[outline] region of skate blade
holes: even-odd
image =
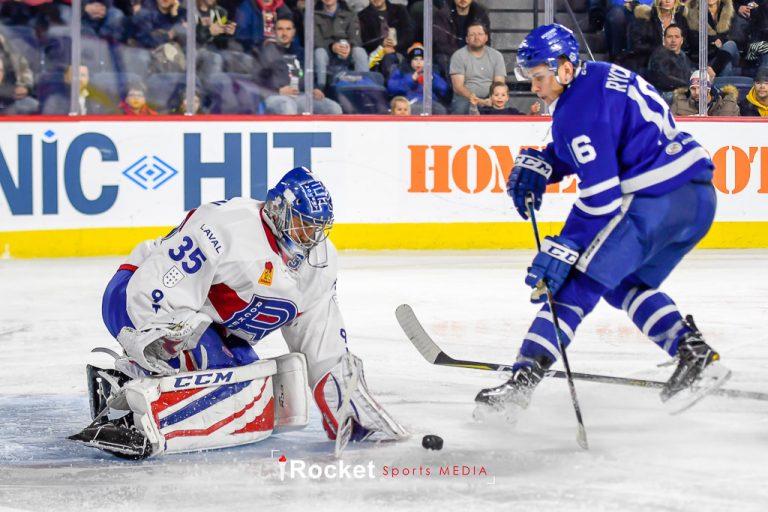
[[[679,392],[668,399],[664,404],[669,413],[673,415],[680,414],[693,406],[715,390],[723,386],[725,382],[729,379],[732,373],[732,371],[718,362],[713,362],[703,370],[699,378],[690,387]]]

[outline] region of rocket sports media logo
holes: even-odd
[[[415,465],[384,465],[379,468],[372,460],[361,464],[352,464],[339,460],[328,463],[314,463],[299,459],[291,459],[277,450],[272,450],[272,458],[277,466],[277,478],[282,482],[297,480],[371,480],[375,479],[398,480],[415,478],[420,479],[446,478],[453,479],[469,479],[490,485],[494,485],[497,481],[495,475],[491,474],[484,465],[446,464],[435,466],[421,464]]]
[[[298,479],[321,480],[373,479],[376,477],[375,474],[376,468],[372,460],[367,464],[350,464],[340,460],[330,463],[323,464],[317,463],[309,463],[300,459],[288,459],[284,454],[277,460],[278,466],[278,474],[280,481]]]

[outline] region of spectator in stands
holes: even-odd
[[[737,44],[728,37],[735,11],[731,0],[706,0],[709,13],[707,30],[708,44],[707,60],[709,65],[714,71],[717,76],[732,74],[733,66],[738,65],[740,56]],[[698,62],[698,44],[693,44],[694,41],[698,41],[699,9],[699,0],[689,0],[688,5],[688,11],[686,16],[690,29],[689,38],[692,43],[689,48],[692,61]]]
[[[712,116],[740,116],[738,102],[738,90],[732,85],[723,86],[720,90],[712,87],[712,81],[714,77],[710,71],[705,86],[707,97],[707,115]],[[676,116],[698,116],[699,108],[700,81],[699,70],[694,70],[691,75],[688,89],[682,88],[675,90],[670,112]]]
[[[25,25],[35,27],[38,31],[43,32],[51,25],[65,25],[70,18],[70,6],[54,0],[13,0],[0,3],[0,25],[4,24],[13,25]]]
[[[394,116],[411,116],[411,105],[407,98],[400,96],[395,96],[390,102],[390,114]]]
[[[481,106],[474,109],[475,105],[471,105],[470,110],[470,114],[479,115],[525,115],[521,111],[509,105],[509,88],[505,82],[495,81],[490,86],[489,92],[490,106]],[[541,104],[537,101],[533,101],[527,115],[537,115],[541,110]]]
[[[468,29],[471,24],[480,22],[490,31],[490,21],[487,8],[476,0],[447,0],[447,5],[450,13],[453,35],[459,47],[463,47],[467,42]],[[487,44],[491,43],[489,33]]]
[[[450,10],[445,0],[431,0],[433,5],[433,21],[432,25],[433,41],[433,64],[444,76],[448,76],[450,57],[455,51],[465,44],[463,39],[457,39],[454,33],[454,26]],[[423,1],[408,0],[408,7],[414,26],[414,41],[424,41],[423,22]]]
[[[38,101],[30,96],[34,86],[34,75],[29,63],[25,57],[17,53],[10,42],[6,40],[4,35],[0,34],[0,62],[3,68],[0,80],[0,111],[9,114],[28,114],[37,113],[39,106]]]
[[[369,56],[369,66],[371,70],[379,71],[388,79],[392,69],[397,67],[404,58],[408,49],[414,41],[414,31],[413,24],[406,8],[401,5],[393,4],[388,0],[370,0],[370,4],[358,14],[362,43]]]
[[[768,117],[768,67],[760,67],[756,73],[753,86],[743,101],[739,103],[740,111],[742,116],[753,116]]]
[[[111,0],[82,0],[82,8],[81,25],[83,34],[89,34],[114,43],[122,41],[124,34],[124,15],[122,11],[114,7]]]
[[[664,42],[663,46],[656,48],[651,55],[646,78],[669,101],[672,96],[671,92],[680,87],[687,87],[689,83],[689,77],[693,68],[689,58],[682,50],[685,40],[680,26],[672,24],[667,26],[664,32]]]
[[[303,64],[304,51],[296,37],[296,29],[291,15],[288,14],[276,21],[276,41],[265,42],[262,52],[262,59],[257,79],[258,83],[265,88],[278,93],[265,98],[266,111],[268,114],[293,115],[303,112],[306,101],[306,97],[304,93]],[[326,97],[320,89],[313,89],[313,105],[314,113],[326,115],[338,115],[342,114],[341,106],[336,102]]]
[[[314,45],[315,71],[317,85],[322,91],[329,85],[328,76],[331,71],[350,69],[361,72],[369,71],[368,57],[362,45],[358,17],[349,9],[343,0],[318,0],[315,9]]]
[[[114,112],[114,102],[102,91],[93,88],[90,84],[88,67],[81,64],[79,72],[79,86],[78,107],[75,113],[80,115],[95,114],[108,114]],[[61,85],[45,98],[41,98],[42,104],[41,113],[48,115],[65,115],[70,113],[70,92],[73,76],[71,64],[65,68]]]
[[[125,98],[119,103],[119,110],[126,115],[138,116],[141,115],[158,115],[158,113],[150,108],[146,102],[146,88],[141,83],[136,83],[129,85]]]
[[[654,50],[662,46],[664,39],[664,32],[666,28],[672,25],[679,27],[683,41],[687,41],[688,31],[688,23],[685,17],[686,10],[679,0],[656,0],[650,5],[637,5],[634,10],[634,20],[629,28],[630,50],[628,57],[621,62],[624,66],[637,72],[643,73],[648,66],[649,59]],[[685,81],[687,83],[687,73]]]
[[[187,112],[187,105],[186,90],[182,90],[177,95],[172,105],[170,112],[171,114],[180,115],[185,115]],[[195,90],[194,97],[194,114],[202,114],[206,113],[203,108],[200,91]]]
[[[37,114],[39,105],[37,100],[27,95],[19,98],[17,92],[18,88],[16,79],[9,65],[9,69],[10,73],[6,73],[6,64],[5,59],[0,59],[0,115],[24,115]]]
[[[454,94],[450,110],[452,114],[468,114],[470,104],[481,106],[491,106],[488,97],[491,84],[495,81],[506,81],[506,69],[503,57],[500,52],[486,45],[488,39],[486,25],[478,21],[470,24],[467,34],[467,45],[453,53],[450,64],[450,71],[452,86]]]
[[[284,0],[243,0],[237,11],[236,18],[237,28],[235,37],[246,52],[257,52],[265,40],[274,40],[276,36],[275,25],[279,17],[291,16],[291,10],[284,4]]]
[[[208,77],[215,73],[224,72],[224,59],[220,51],[229,49],[234,40],[237,24],[229,18],[227,10],[217,4],[217,0],[197,0],[197,7],[198,11],[196,31],[197,54],[197,69],[202,77]]]
[[[609,6],[605,15],[604,26],[609,59],[612,63],[620,60],[628,48],[628,38],[629,28],[634,20],[634,8],[639,4],[647,5],[651,4],[653,0],[608,0]]]
[[[755,0],[733,0],[734,8],[736,12],[732,20],[731,27],[729,33],[731,39],[736,42],[740,49],[745,48],[749,42],[753,18],[752,17],[753,11],[759,6]]]
[[[764,1],[758,4],[751,0],[749,7],[749,21],[747,37],[747,41],[749,45],[746,57],[747,61],[758,61],[758,67],[768,66],[768,2]]]
[[[166,72],[180,72],[186,70],[186,60],[182,46],[185,42],[186,30],[186,11],[180,4],[180,0],[156,0],[156,9],[142,6],[132,17],[127,18],[126,27],[126,38],[129,44],[153,50],[149,73]]]
[[[392,73],[387,84],[388,94],[395,96],[405,96],[412,105],[413,114],[421,114],[423,110],[422,98],[424,90],[423,86],[424,78],[424,49],[421,43],[416,43],[408,49],[407,56],[409,64],[407,68],[403,66]],[[450,91],[450,86],[437,70],[433,70],[432,77],[432,87],[434,100],[432,109],[434,114],[443,115],[448,112],[442,102],[446,100]]]

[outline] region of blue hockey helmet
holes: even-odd
[[[306,257],[311,250],[326,239],[334,221],[333,206],[331,196],[324,184],[320,181],[305,166],[293,169],[283,176],[277,185],[268,191],[264,210],[267,222],[275,234],[282,249],[291,255],[302,255]]]
[[[550,24],[537,27],[530,32],[518,48],[515,74],[518,80],[529,80],[529,69],[545,63],[551,71],[556,72],[558,67],[558,58],[565,56],[575,67],[580,64],[579,49],[579,44],[571,30],[559,24]]]

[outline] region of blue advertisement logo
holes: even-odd
[[[155,190],[163,185],[173,177],[178,174],[177,170],[157,156],[148,157],[144,156],[135,162],[121,173],[144,190],[150,189]]]

